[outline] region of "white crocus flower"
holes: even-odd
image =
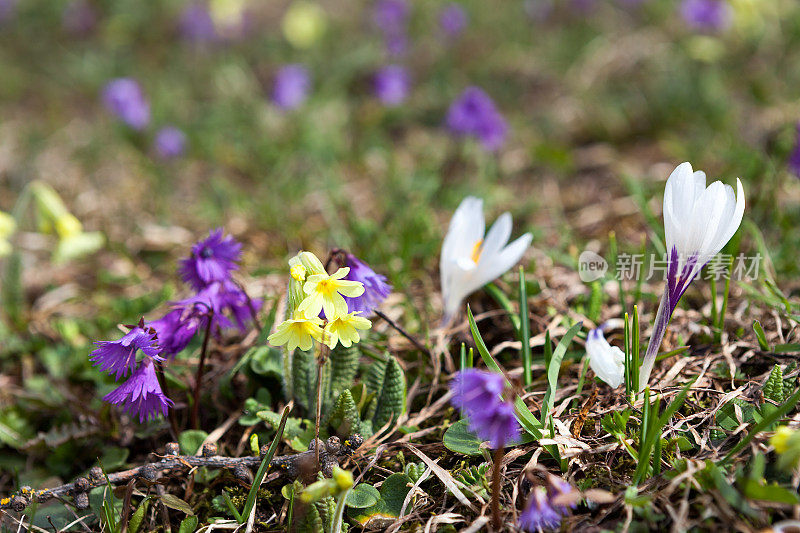
[[[585,344],[586,352],[589,358],[590,367],[597,376],[612,388],[617,388],[622,382],[624,378],[624,361],[625,357],[624,353],[620,348],[610,345],[605,338],[601,329],[597,328],[590,331]]]
[[[508,213],[502,214],[485,235],[485,222],[483,214],[483,200],[473,197],[467,197],[462,202],[454,214],[443,244],[440,261],[441,290],[444,301],[444,324],[448,324],[458,312],[462,302],[470,294],[498,277],[507,271],[519,261],[530,244],[533,235],[526,233],[508,245],[512,227],[512,216]]]
[[[706,174],[701,171],[693,172],[690,163],[686,162],[678,166],[669,177],[665,189],[663,211],[668,259],[668,270],[665,290],[656,317],[648,348],[640,369],[639,387],[642,391],[647,383],[669,320],[680,299],[700,270],[724,247],[740,226],[745,208],[745,198],[741,182],[737,177],[737,191],[735,195],[732,187],[717,180],[706,188]]]

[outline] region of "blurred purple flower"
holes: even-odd
[[[89,33],[94,27],[97,21],[97,13],[94,7],[86,0],[72,0],[64,9],[62,16],[62,25],[66,31],[78,35],[84,35]]]
[[[1,24],[9,20],[13,15],[16,9],[17,3],[18,5],[18,0],[0,0],[0,24]]]
[[[126,382],[103,398],[107,402],[119,405],[132,416],[138,416],[140,424],[150,419],[154,419],[160,414],[166,417],[169,407],[174,403],[162,393],[152,359],[145,359]]]
[[[552,475],[548,475],[548,479],[547,494],[554,509],[563,515],[567,515],[570,508],[574,509],[578,506],[575,502],[569,502],[569,497],[574,491],[572,485],[558,476]]]
[[[121,120],[136,130],[142,130],[147,126],[150,120],[150,109],[149,104],[138,82],[130,78],[118,78],[108,82],[103,91],[102,99],[107,109]]]
[[[797,129],[797,135],[794,147],[788,159],[787,164],[789,169],[796,177],[800,178],[800,124],[798,124]]]
[[[387,106],[396,106],[404,102],[408,95],[410,82],[408,73],[404,67],[397,65],[388,65],[376,72],[374,79],[374,87],[376,96]]]
[[[732,20],[732,9],[726,0],[683,0],[680,9],[681,15],[688,26],[694,29],[704,31],[720,31],[726,29],[730,24]]]
[[[407,0],[377,0],[374,5],[373,10],[373,22],[377,28],[381,30],[384,34],[396,34],[405,33],[408,18],[410,10]]]
[[[440,30],[447,36],[453,38],[458,36],[465,28],[468,22],[468,16],[465,10],[460,4],[453,2],[444,6],[440,12],[439,19]]]
[[[571,0],[570,5],[573,11],[577,11],[586,14],[592,12],[596,8],[597,4],[597,0]]]
[[[304,103],[307,98],[311,83],[309,71],[305,66],[298,64],[290,64],[284,66],[279,69],[275,76],[272,98],[276,105],[283,109],[295,109]]]
[[[179,22],[179,30],[182,37],[189,42],[198,43],[204,43],[216,41],[218,36],[207,2],[199,1],[187,5],[181,15]]]
[[[451,104],[446,119],[447,126],[455,135],[470,135],[478,138],[486,150],[495,150],[502,146],[505,140],[508,128],[505,120],[496,108],[494,103],[484,91],[476,87],[469,87]]]
[[[552,14],[554,7],[554,0],[525,0],[524,9],[528,17],[533,20],[539,22],[546,20]]]
[[[124,377],[136,367],[136,353],[140,349],[145,356],[160,361],[164,359],[159,356],[161,350],[156,341],[156,335],[154,331],[146,330],[138,326],[133,328],[118,341],[100,341],[93,343],[98,347],[91,352],[89,358],[95,365],[99,366],[101,371],[106,371],[117,380],[121,377]]]
[[[391,292],[392,288],[387,282],[386,277],[375,272],[366,264],[350,253],[347,253],[345,266],[350,268],[349,274],[343,279],[361,282],[364,286],[365,290],[361,296],[352,298],[344,296],[347,303],[349,313],[360,312],[362,316],[369,316],[388,296]]]
[[[179,271],[184,281],[192,286],[195,290],[199,291],[216,281],[229,281],[231,272],[238,269],[237,261],[241,258],[241,244],[231,236],[223,236],[223,228],[218,228],[209,232],[209,236],[193,245],[190,256],[180,260]]]
[[[490,447],[497,449],[519,438],[520,430],[519,424],[515,416],[513,405],[500,398],[504,388],[504,379],[501,374],[473,369],[466,369],[456,373],[450,382],[450,389],[452,393],[451,404],[460,410],[461,414],[469,420],[469,429],[477,434],[479,438],[489,441]]]
[[[552,506],[545,487],[537,486],[532,491],[530,495],[525,509],[521,514],[519,518],[519,526],[524,530],[531,533],[537,533],[549,529],[556,529],[559,525],[561,521],[561,513]]]
[[[392,57],[397,58],[404,56],[406,54],[408,47],[408,39],[406,35],[402,33],[387,35],[384,39],[384,44],[388,55]]]
[[[154,140],[154,147],[156,152],[161,158],[168,159],[178,157],[184,153],[186,146],[186,135],[179,129],[172,126],[166,126],[158,131]]]

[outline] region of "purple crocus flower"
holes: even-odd
[[[506,122],[489,96],[482,89],[475,87],[469,87],[451,104],[446,119],[446,123],[449,129],[457,135],[467,135],[477,137],[486,150],[497,150],[505,141],[508,127]]]
[[[226,281],[230,279],[231,272],[238,269],[237,263],[241,255],[241,244],[230,236],[224,236],[222,228],[217,228],[209,233],[208,237],[195,244],[192,248],[190,256],[181,260],[179,270],[184,281],[192,286],[195,290],[199,291],[216,281]]]
[[[155,419],[159,414],[166,416],[169,407],[173,405],[172,401],[164,395],[158,380],[152,359],[146,358],[141,363],[138,368],[126,382],[103,398],[107,402],[119,405],[132,416],[138,416],[140,424],[150,419]]]
[[[445,5],[442,9],[439,16],[439,26],[444,35],[451,38],[458,37],[465,28],[468,22],[468,16],[463,7],[456,2]]]
[[[681,15],[688,26],[694,29],[704,31],[720,31],[725,29],[730,25],[732,18],[732,9],[726,0],[683,0],[680,9]]]
[[[374,5],[373,12],[373,22],[377,28],[381,30],[384,34],[395,34],[404,33],[405,31],[410,10],[407,0],[377,0]]]
[[[148,124],[150,120],[150,109],[149,104],[138,82],[130,78],[117,78],[109,82],[103,90],[102,99],[107,109],[121,120],[135,130],[143,130]]]
[[[796,177],[800,178],[800,124],[798,124],[797,129],[797,135],[794,148],[791,153],[787,162],[787,165],[789,169]]]
[[[345,266],[351,269],[344,279],[361,282],[364,286],[365,290],[361,296],[352,298],[344,296],[347,303],[349,313],[360,312],[362,316],[369,316],[388,296],[391,292],[392,288],[385,276],[378,274],[369,266],[350,253],[347,253]]]
[[[272,96],[274,101],[277,106],[283,109],[295,109],[304,103],[307,98],[311,83],[309,71],[305,66],[298,64],[289,64],[280,68],[275,77]]]
[[[405,68],[399,65],[389,65],[382,68],[375,74],[374,81],[375,94],[381,102],[388,106],[396,106],[404,102],[408,95],[410,82],[408,74]]]
[[[490,447],[497,449],[519,438],[520,432],[519,424],[515,416],[513,405],[500,398],[504,388],[504,378],[496,373],[472,369],[466,369],[456,373],[450,384],[450,389],[452,393],[451,404],[460,410],[461,414],[469,420],[469,429],[477,434],[479,438],[489,442]]]
[[[561,513],[551,504],[551,500],[545,487],[537,486],[532,491],[530,495],[525,509],[519,517],[519,526],[524,530],[531,533],[536,533],[550,529],[556,529],[560,524],[562,517]]]
[[[208,6],[206,2],[199,1],[191,3],[187,6],[182,13],[179,22],[179,30],[182,37],[187,41],[194,43],[203,43],[214,42],[219,38]]]
[[[93,6],[86,0],[72,0],[64,9],[62,16],[62,25],[66,31],[76,35],[84,35],[90,32],[94,27],[97,21],[97,13]]]
[[[138,326],[133,328],[118,341],[101,341],[93,343],[98,347],[91,352],[89,359],[96,365],[99,366],[101,371],[108,371],[117,381],[120,377],[124,377],[136,368],[136,356],[137,350],[141,350],[144,355],[160,361],[164,359],[159,356],[160,349],[156,341],[156,335],[154,331]]]
[[[154,149],[159,156],[164,159],[169,159],[181,156],[184,152],[186,147],[186,135],[179,129],[173,126],[166,126],[158,131],[154,140]]]

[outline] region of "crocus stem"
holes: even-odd
[[[492,491],[491,500],[492,526],[495,531],[501,531],[502,522],[501,520],[499,503],[501,486],[501,465],[504,453],[503,447],[498,447],[494,453],[492,475]]]
[[[430,355],[430,351],[419,341],[407,332],[400,326],[382,312],[376,309],[374,311],[376,315],[385,321],[394,329],[411,342],[416,347],[421,351],[427,355]]]
[[[200,429],[199,416],[199,408],[201,384],[204,372],[204,367],[209,344],[211,327],[213,320],[213,311],[209,311],[203,342],[201,350],[200,359],[197,371],[193,394],[192,417],[192,426],[196,429]]]
[[[668,308],[669,304],[668,289],[666,289],[661,299],[654,323],[653,331],[649,340],[648,347],[640,368],[638,392],[642,392],[648,383],[656,358],[659,349],[666,331],[666,327],[671,317],[671,310]]]

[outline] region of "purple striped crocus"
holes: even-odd
[[[646,386],[668,323],[680,299],[700,270],[720,251],[736,232],[742,221],[745,205],[745,198],[741,182],[737,177],[737,191],[717,180],[706,188],[706,174],[701,171],[693,172],[690,163],[686,162],[678,166],[669,177],[666,186],[663,204],[663,210],[668,266],[666,285],[656,316],[654,326],[640,371],[639,387],[641,391]]]

